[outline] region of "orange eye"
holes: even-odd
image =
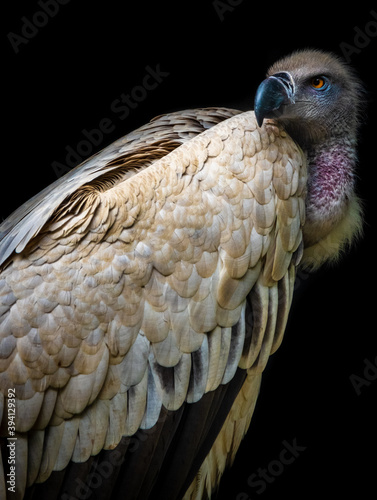
[[[325,81],[323,77],[313,77],[311,81],[311,86],[316,89],[320,89],[324,87],[325,85]]]

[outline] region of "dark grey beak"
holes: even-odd
[[[256,94],[254,104],[254,110],[257,120],[258,125],[261,126],[265,118],[271,118],[278,117],[280,114],[281,108],[285,105],[294,103],[295,86],[292,76],[287,72],[281,72],[273,75],[263,81],[258,88]]]

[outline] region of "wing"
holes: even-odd
[[[57,186],[15,213],[13,225],[5,226],[3,259],[8,259],[0,278],[1,315],[0,381],[5,407],[9,389],[16,389],[16,408],[18,489],[47,480],[52,471],[68,470],[71,462],[90,464],[106,450],[123,450],[123,457],[129,453],[129,438],[150,429],[159,430],[144,450],[151,470],[158,470],[157,462],[173,444],[171,421],[176,421],[175,428],[187,433],[200,424],[194,408],[208,408],[207,426],[222,408],[222,415],[210,440],[202,427],[193,443],[184,468],[178,466],[175,482],[177,492],[188,486],[203,459],[214,450],[209,445],[230,436],[235,416],[230,410],[236,398],[248,400],[244,429],[230,440],[238,443],[246,429],[252,407],[246,385],[256,387],[268,357],[278,346],[282,337],[293,291],[294,269],[301,255],[306,169],[301,151],[280,129],[270,124],[259,130],[252,112],[238,114],[222,111],[220,120],[214,111],[207,131],[192,112],[192,134],[183,118],[162,134],[167,143],[152,144],[162,118],[147,127],[146,135],[134,132],[144,146],[127,138],[128,151],[115,146],[111,158],[103,151],[94,167],[95,159],[87,162]],[[136,160],[143,168],[130,174]],[[160,424],[163,415],[168,415],[169,426]],[[163,483],[163,474],[151,482]],[[6,413],[2,433],[6,436]],[[154,453],[146,451],[153,443]],[[72,181],[75,188],[64,187]]]
[[[90,158],[50,185],[25,203],[3,222],[0,226],[0,266],[11,255],[13,251],[20,252],[31,238],[36,235],[63,201],[82,186],[106,175],[107,180],[111,179],[112,184],[133,174],[135,170],[145,168],[156,160],[196,135],[224,120],[239,113],[241,111],[223,108],[205,108],[207,109],[186,110],[159,116],[155,118],[149,123],[121,138]]]

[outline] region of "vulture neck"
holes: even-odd
[[[312,245],[326,237],[348,216],[350,200],[353,196],[355,180],[356,152],[356,143],[355,134],[351,133],[347,134],[335,134],[322,136],[322,140],[315,140],[311,144],[305,141],[302,147],[306,154],[308,163],[308,179],[306,205],[306,221],[304,235],[306,245]]]

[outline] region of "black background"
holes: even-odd
[[[103,118],[111,119],[113,128],[90,153],[95,152],[158,114],[191,107],[225,106],[244,109],[251,108],[255,91],[270,64],[297,48],[314,47],[341,54],[346,44],[357,49],[349,56],[369,91],[368,114],[360,134],[358,191],[365,205],[365,235],[338,266],[324,269],[311,277],[301,273],[286,335],[281,348],[271,359],[265,372],[261,393],[248,435],[242,445],[233,468],[224,475],[219,499],[279,498],[285,495],[290,498],[354,495],[358,498],[367,498],[375,492],[377,411],[376,403],[377,376],[356,393],[350,379],[352,375],[364,376],[364,359],[377,364],[376,331],[375,253],[373,236],[375,224],[376,114],[376,95],[377,21],[370,12],[377,6],[366,2],[338,11],[323,3],[296,4],[280,2],[278,9],[273,3],[230,0],[218,3],[218,12],[213,1],[181,2],[101,2],[70,0],[25,43],[20,43],[17,54],[6,36],[11,32],[22,36],[23,17],[44,23],[43,17],[33,17],[42,8],[35,0],[12,3],[2,36],[3,60],[2,152],[0,217],[4,218],[25,201],[57,178],[52,162],[65,163],[67,145],[75,149],[84,137],[82,131],[96,129]],[[116,99],[141,85],[147,66],[154,67],[167,74],[155,89],[149,91],[124,120],[110,108]],[[284,440],[306,448],[263,491],[247,482],[249,477],[279,459]],[[368,25],[369,39],[360,35]]]

